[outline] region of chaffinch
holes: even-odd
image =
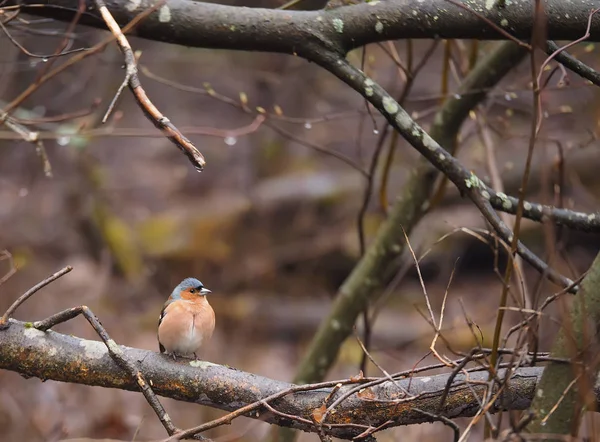
[[[211,338],[215,325],[215,314],[206,297],[211,291],[204,287],[198,279],[192,278],[186,278],[175,288],[164,305],[159,318],[158,329],[159,352],[171,354],[175,360],[177,356],[188,356],[193,354],[194,358],[198,359],[197,354],[202,345]]]

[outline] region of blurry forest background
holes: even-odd
[[[279,380],[292,381],[304,351],[338,289],[360,256],[357,223],[367,181],[357,168],[367,169],[385,123],[380,114],[369,110],[360,96],[316,65],[285,55],[194,49],[130,38],[133,48],[140,51],[141,81],[158,108],[192,139],[207,159],[206,171],[198,173],[179,151],[146,119],[126,89],[106,126],[99,123],[124,76],[122,55],[114,44],[67,70],[43,86],[21,105],[14,116],[34,123],[49,137],[44,142],[53,177],[48,177],[33,145],[5,127],[0,127],[0,248],[9,252],[18,271],[0,286],[0,312],[34,283],[68,264],[75,268],[18,310],[17,319],[36,320],[73,305],[88,304],[117,343],[157,351],[156,330],[159,311],[172,288],[184,277],[196,276],[214,293],[209,297],[217,316],[216,333],[204,356],[208,360]],[[438,239],[457,228],[487,228],[479,212],[450,185],[443,200],[409,237],[417,256],[430,250],[420,267],[436,312],[453,273],[445,314],[446,337],[458,349],[469,350],[475,343],[464,316],[476,322],[487,344],[492,333],[501,285],[492,249],[473,235],[457,231],[439,244]],[[165,432],[140,393],[24,379],[14,372],[0,371],[0,425],[3,441],[50,441],[80,436],[143,440],[163,437]],[[543,96],[544,123],[534,158],[529,200],[563,204],[587,213],[598,207],[598,123],[600,100],[598,89],[571,72],[553,72]],[[489,155],[483,134],[490,137],[507,194],[516,195],[526,155],[532,112],[529,65],[527,61],[513,70],[488,96],[484,128],[472,117],[461,130],[459,158],[482,177],[489,176]],[[407,61],[409,46],[415,63],[429,57],[405,99],[405,107],[424,127],[468,70],[471,42],[416,41],[366,46],[348,56],[395,96],[405,83],[393,57]],[[424,299],[413,261],[408,254],[388,287],[372,332],[371,354],[389,373],[413,367],[426,354],[434,331],[418,312],[424,310]],[[63,61],[29,56],[0,31],[0,109],[35,81],[47,64]],[[394,201],[418,155],[402,138],[398,138],[386,192],[381,190],[380,165],[364,222],[367,242],[385,217],[380,200]],[[587,269],[600,245],[597,236],[558,228],[556,269],[574,278]],[[33,54],[52,54],[63,38],[68,24],[35,17],[11,25],[9,33]],[[263,440],[270,426],[245,418],[209,433],[216,441]],[[164,398],[165,407],[181,428],[218,417],[222,412]],[[378,440],[438,440],[452,433],[440,423],[390,429]],[[363,353],[354,337],[346,341],[328,380],[357,375]],[[541,225],[525,221],[522,238],[536,253],[546,256],[544,233]],[[105,32],[77,25],[71,39],[73,47],[90,47],[107,36]],[[600,68],[597,45],[582,43],[570,52],[594,68]],[[59,331],[94,340],[96,334],[82,318],[57,327]],[[524,275],[530,289],[546,295],[555,289],[530,270]],[[554,332],[551,323],[541,329],[540,349],[547,349]],[[5,254],[0,275],[8,273],[12,262]],[[478,50],[481,55],[496,43],[480,42]],[[80,128],[99,128],[95,134],[75,134]],[[256,120],[258,105],[272,116]],[[328,153],[333,151],[352,160],[346,162]],[[369,364],[369,375],[379,375],[378,369]],[[301,440],[314,440],[316,435],[304,434]],[[507,314],[508,324],[519,319]]]

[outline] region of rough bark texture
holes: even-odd
[[[137,391],[137,382],[116,365],[101,342],[80,339],[51,331],[45,333],[33,328],[31,324],[10,319],[10,328],[0,332],[0,368],[14,371],[28,377]],[[176,362],[165,356],[149,351],[121,346],[125,356],[138,365],[158,395],[232,411],[289,388],[293,385],[208,362],[180,360]],[[394,425],[405,425],[433,421],[414,409],[436,413],[441,395],[446,385],[449,374],[398,380],[398,386],[388,381],[372,388],[361,397],[354,395],[339,405],[326,421],[331,424],[354,424],[376,426],[391,419]],[[473,416],[480,407],[474,394],[483,395],[484,382],[487,378],[487,371],[470,373],[471,387],[465,385],[465,375],[457,375],[449,396],[440,414],[451,418]],[[495,405],[504,409],[525,409],[530,405],[538,379],[542,372],[542,368],[522,368],[513,373],[509,388]],[[294,393],[272,402],[272,406],[279,411],[310,419],[314,410],[319,409],[330,392],[331,388],[321,388],[316,390]],[[296,422],[276,416],[264,409],[247,416],[283,426],[287,426],[307,431],[315,431],[314,426]],[[354,437],[363,430],[337,425],[326,429],[327,433],[344,438]],[[393,400],[405,399],[404,390],[419,398],[400,403]],[[334,399],[354,386],[341,387]]]
[[[379,293],[386,282],[395,259],[403,253],[405,248],[404,231],[408,235],[427,210],[426,202],[430,199],[437,180],[441,174],[425,159],[421,158],[394,204],[389,216],[378,231],[367,252],[357,264],[342,286],[327,318],[321,325],[298,371],[295,381],[299,384],[317,382],[323,379],[327,371],[334,362],[341,344],[350,334],[357,317],[371,302],[375,302]],[[488,91],[526,56],[526,50],[511,42],[503,42],[486,57],[481,60],[462,84],[456,96],[449,98],[436,115],[430,134],[445,149],[452,153],[454,140],[467,116],[485,97]]]
[[[596,258],[582,283],[581,290],[573,300],[571,311],[561,321],[562,326],[552,349],[552,355],[558,358],[569,358],[575,363],[571,365],[552,363],[547,366],[538,387],[532,407],[536,417],[529,430],[538,433],[563,435],[566,434],[576,434],[579,429],[579,421],[584,407],[590,408],[587,397],[597,379],[599,368],[597,355],[598,345],[597,338],[600,321],[600,253]]]
[[[147,39],[195,47],[305,54],[313,44],[340,53],[371,43],[394,39],[419,38],[507,39],[498,30],[482,21],[483,17],[517,38],[529,40],[533,21],[533,0],[508,2],[505,7],[497,7],[495,2],[487,0],[471,0],[463,2],[466,7],[479,15],[443,0],[414,0],[382,1],[318,11],[292,11],[226,6],[189,0],[171,0],[139,24],[133,34]],[[571,2],[563,0],[549,0],[545,2],[548,38],[555,40],[574,40],[584,35],[588,16],[597,3],[591,0]],[[36,0],[8,0],[3,6],[22,5],[23,12],[51,17],[67,21],[72,19],[80,0],[47,0],[41,3]],[[106,5],[118,23],[124,25],[156,2],[148,0],[107,0]],[[95,9],[93,0],[84,0],[87,7],[81,22],[105,29],[104,23]],[[597,42],[600,38],[600,17],[595,17],[589,40]]]

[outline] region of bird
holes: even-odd
[[[198,361],[198,353],[200,349],[212,336],[215,326],[215,314],[206,297],[212,291],[206,288],[197,278],[186,278],[176,286],[165,303],[159,317],[158,328],[158,339],[160,353],[170,354],[175,361],[178,356],[186,357],[192,355]]]

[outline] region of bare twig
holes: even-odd
[[[79,306],[62,311],[41,321],[37,321],[33,323],[34,328],[39,330],[45,332],[54,326],[72,319],[82,314],[93,328],[104,343],[112,359],[135,380],[148,403],[152,408],[163,425],[169,435],[174,434],[179,431],[174,425],[166,411],[160,402],[142,373],[128,360],[123,351],[110,337],[98,319],[90,309],[86,306]]]
[[[561,53],[565,51],[571,47],[576,45],[584,41],[590,37],[590,31],[592,23],[592,20],[595,14],[600,11],[600,8],[596,8],[591,11],[588,17],[587,25],[585,34],[581,37],[561,47],[554,50],[550,56],[546,58],[540,67],[538,72],[537,79],[537,83],[540,84],[542,75],[546,66]],[[547,43],[547,47],[551,47],[551,44]]]
[[[467,169],[416,123],[404,109],[380,86],[345,60],[341,60],[334,54],[323,54],[321,58],[316,61],[362,95],[366,96],[373,105],[387,118],[391,125],[429,161],[452,181],[460,191],[467,195],[502,239],[508,243],[513,241],[513,233],[499,217],[492,207],[492,190],[478,177]],[[533,267],[551,281],[562,287],[570,286],[572,281],[551,268],[521,242],[517,241],[517,252]],[[369,84],[370,89],[368,95],[365,91],[365,81]],[[524,207],[524,203],[518,206],[518,199],[516,207]],[[511,201],[505,206],[513,206]]]
[[[0,319],[0,330],[3,330],[9,327],[10,325],[9,319],[19,307],[22,304],[34,294],[41,289],[64,275],[70,272],[73,268],[70,266],[66,266],[66,267],[48,277],[31,288],[27,291],[20,297],[11,305]]]
[[[328,387],[332,385],[336,388],[340,381],[333,382],[327,382],[316,384],[310,384],[299,386],[293,386],[266,397],[255,402],[239,408],[231,413],[209,422],[186,430],[176,434],[162,442],[171,442],[195,435],[213,428],[231,423],[236,418],[247,414],[263,407],[265,403],[281,398],[290,394],[298,392],[314,390],[319,388]],[[344,384],[357,382],[350,380],[343,382]]]
[[[5,282],[16,273],[17,269],[14,263],[13,257],[11,253],[7,250],[4,250],[0,252],[0,261],[7,260],[8,260],[9,264],[9,268],[7,272],[1,277],[0,278],[0,285],[4,283]]]
[[[531,45],[527,44],[516,38],[508,32],[506,31],[483,15],[466,5],[458,1],[452,0],[445,0],[445,1],[465,10],[476,16],[480,20],[495,30],[508,40],[511,40],[517,44],[531,51],[532,49]]]
[[[566,395],[575,385],[580,379],[581,378],[581,374],[577,376],[568,384],[568,385],[561,395],[559,399],[554,405],[545,417],[541,420],[543,426],[546,422],[550,417],[558,408],[560,404],[564,399]]]
[[[18,123],[6,113],[0,113],[0,124],[3,122],[6,126],[21,137],[22,139],[35,145],[37,154],[41,158],[44,172],[47,177],[52,178],[52,168],[50,163],[43,143],[39,136],[39,132],[30,130],[23,125]]]
[[[579,75],[588,80],[597,86],[600,86],[600,73],[583,63],[564,51],[565,48],[563,46],[563,52],[560,52],[560,48],[554,41],[547,41],[547,53],[551,54],[555,54],[555,60]]]
[[[126,71],[124,82],[118,90],[116,95],[103,120],[106,121],[107,116],[123,88],[125,84],[128,84],[133,93],[136,100],[150,121],[160,130],[185,154],[198,171],[202,171],[205,165],[205,160],[203,156],[190,140],[185,137],[154,105],[147,96],[139,80],[136,59],[132,49],[127,39],[105,4],[104,0],[95,0],[95,4],[107,26],[116,39],[118,45],[124,56]]]
[[[0,19],[0,28],[4,33],[10,42],[15,46],[28,57],[37,58],[48,60],[52,58],[59,57],[78,52],[85,51],[87,48],[79,48],[70,50],[66,50],[53,54],[35,54],[29,51],[22,45],[16,40],[14,36],[10,34],[4,23],[2,19]],[[4,11],[0,11],[0,17],[3,15]]]
[[[459,428],[456,423],[444,416],[443,416],[425,411],[418,408],[414,408],[414,410],[444,424],[445,425],[451,428],[454,434],[454,442],[458,441],[460,437],[460,432]]]

